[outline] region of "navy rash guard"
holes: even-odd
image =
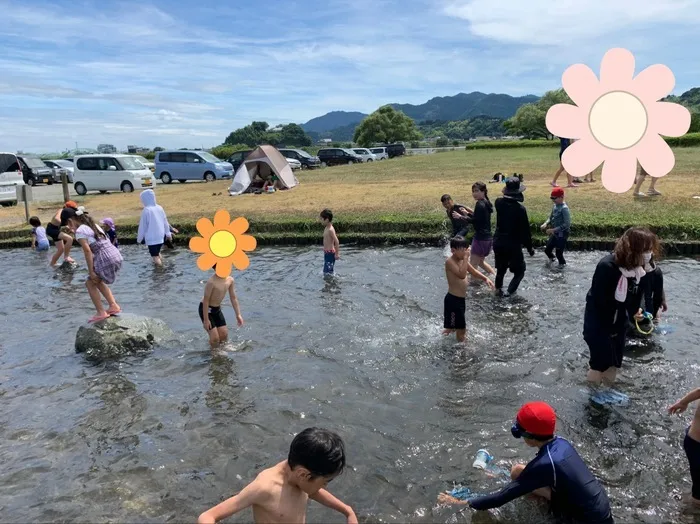
[[[470,506],[478,511],[499,507],[517,498],[530,493],[539,488],[549,487],[552,491],[552,508],[556,514],[569,517],[578,522],[608,524],[614,524],[607,494],[602,486],[589,470],[577,452],[568,441],[556,436],[554,440],[540,448],[535,458],[526,467],[520,476],[496,493],[474,499],[470,502]]]

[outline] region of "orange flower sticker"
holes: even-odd
[[[239,217],[231,222],[229,213],[225,210],[218,210],[215,215],[213,224],[208,218],[201,218],[196,222],[196,227],[201,236],[190,238],[189,247],[193,252],[201,254],[197,261],[198,268],[203,271],[207,271],[216,265],[216,275],[224,279],[229,276],[234,265],[238,270],[245,270],[249,265],[249,258],[245,252],[254,250],[257,245],[256,239],[251,235],[243,234],[248,230],[249,222],[243,217]]]

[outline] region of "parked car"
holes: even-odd
[[[396,144],[393,144],[386,146],[387,153],[389,158],[392,158],[405,155],[406,149],[404,145],[400,143]]]
[[[42,160],[37,157],[22,155],[16,155],[20,162],[20,167],[22,171],[24,183],[31,186],[41,183],[48,184],[52,184],[54,181],[53,172]]]
[[[18,158],[14,153],[0,153],[0,204],[3,206],[17,205],[17,198],[16,187],[25,185]]]
[[[247,157],[253,150],[242,150],[244,151],[239,151],[231,155],[227,160],[233,167],[234,172],[236,171]]]
[[[301,162],[295,159],[291,158],[286,158],[286,159],[292,170],[299,170],[303,167],[302,166]]]
[[[134,155],[134,159],[135,158],[139,161],[152,172],[155,172],[155,163],[151,161],[150,161],[144,157],[139,155]]]
[[[209,153],[202,151],[178,151],[166,151],[157,153],[155,159],[155,176],[165,184],[169,184],[174,180],[184,183],[188,180],[203,180],[210,182],[219,179],[232,178],[234,169],[231,163],[220,159]]]
[[[63,172],[66,172],[67,178],[68,183],[73,184],[74,180],[74,165],[72,162],[62,159],[55,160],[45,160],[44,162],[47,166],[53,170],[54,180],[57,183],[62,183],[62,176]]]
[[[377,160],[377,158],[369,149],[363,148],[356,148],[351,150],[356,154],[362,158],[363,162],[372,162]]]
[[[305,151],[298,149],[279,149],[280,153],[284,156],[289,159],[294,159],[298,160],[301,164],[301,169],[312,169],[321,167],[321,162],[318,156],[313,156]]]
[[[323,167],[335,165],[361,163],[362,159],[351,150],[338,148],[319,149],[318,156]]]
[[[154,188],[156,184],[154,174],[131,155],[113,154],[93,154],[76,156],[74,160],[75,164],[74,175],[74,190],[80,195],[84,195],[89,191],[99,191],[103,193],[114,191],[132,192],[136,189],[145,189]]]
[[[385,160],[389,158],[386,147],[375,147],[377,148],[372,148],[371,147],[370,152],[375,155],[377,161],[378,160]]]

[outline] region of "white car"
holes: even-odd
[[[377,160],[377,157],[369,149],[363,148],[356,148],[352,150],[352,151],[361,158],[363,162],[372,162]]]
[[[302,165],[300,161],[292,158],[285,158],[292,169],[293,170],[298,170],[302,169]]]
[[[153,172],[155,172],[156,167],[154,162],[147,160],[145,157],[137,155],[131,155],[135,158],[140,162],[147,168]]]
[[[54,180],[57,184],[62,182],[62,175],[65,170],[67,176],[67,180],[71,185],[74,181],[74,164],[68,160],[58,159],[55,160],[44,160],[44,162],[47,166],[53,170],[54,176]]]
[[[388,152],[386,147],[376,147],[378,148],[374,148],[370,149],[370,152],[374,155],[375,155],[376,160],[385,160],[389,158]]]
[[[94,154],[74,157],[74,189],[78,195],[84,195],[89,191],[99,191],[103,193],[110,191],[121,191],[127,193],[132,192],[136,189],[155,189],[156,181],[153,173],[132,155],[112,154]]]

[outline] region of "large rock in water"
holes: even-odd
[[[81,326],[77,332],[75,346],[77,353],[84,353],[89,360],[101,360],[118,358],[140,352],[152,350],[153,346],[173,337],[173,333],[164,321],[130,314],[121,314],[97,323]]]

